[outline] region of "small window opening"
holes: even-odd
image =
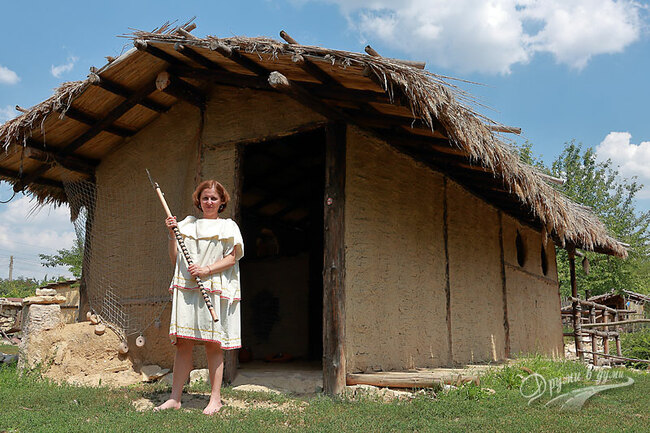
[[[517,261],[519,265],[519,266],[523,267],[525,263],[526,257],[526,253],[524,243],[521,234],[517,230],[516,243]]]
[[[548,271],[548,260],[546,250],[543,244],[541,246],[541,264],[542,270],[544,275],[547,275]]]

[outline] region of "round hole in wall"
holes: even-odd
[[[546,250],[543,244],[541,246],[541,264],[542,270],[544,275],[547,275],[548,271],[548,260]]]
[[[525,263],[526,258],[526,254],[524,242],[520,233],[517,231],[516,241],[516,245],[517,261],[519,265],[519,266],[523,267]]]

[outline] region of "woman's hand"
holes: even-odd
[[[165,224],[167,227],[170,233],[173,233],[173,228],[177,227],[178,226],[177,221],[175,216],[172,216],[165,219]]]
[[[188,268],[189,273],[194,277],[198,277],[202,278],[207,276],[210,275],[210,270],[209,266],[201,267],[195,264],[191,264]]]

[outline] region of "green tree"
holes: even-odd
[[[43,266],[50,267],[67,266],[69,271],[78,279],[81,278],[83,259],[83,252],[84,248],[83,241],[77,236],[74,245],[69,249],[62,249],[57,251],[57,254],[52,255],[40,254],[39,255]]]
[[[541,163],[541,159],[534,157],[530,143],[526,143],[520,150],[520,156],[523,160],[552,175],[566,179],[564,185],[553,185],[560,191],[576,202],[590,207],[605,225],[611,234],[619,240],[630,245],[628,259],[624,260],[606,255],[588,252],[586,254],[591,266],[588,275],[578,267],[577,275],[579,291],[587,289],[594,295],[604,293],[613,289],[618,291],[625,289],[646,293],[650,293],[650,276],[647,271],[650,265],[650,212],[636,212],[634,199],[643,186],[634,179],[622,178],[609,160],[597,161],[595,149],[589,147],[583,150],[582,145],[572,141],[565,144],[563,151],[553,162],[550,168]],[[571,293],[567,251],[557,247],[558,271],[562,294],[566,296]]]

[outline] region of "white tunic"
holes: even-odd
[[[243,240],[239,228],[235,222],[230,219],[199,219],[189,216],[177,224],[188,251],[194,263],[203,267],[218,261],[235,250],[235,265],[225,271],[202,278],[202,283],[209,295],[219,321],[213,322],[195,278],[189,273],[185,259],[179,249],[173,278],[170,285],[172,293],[172,309],[170,327],[170,338],[174,344],[177,338],[184,338],[201,341],[218,342],[223,349],[241,348],[240,315],[239,302],[241,298],[240,287],[239,261],[244,254]]]

